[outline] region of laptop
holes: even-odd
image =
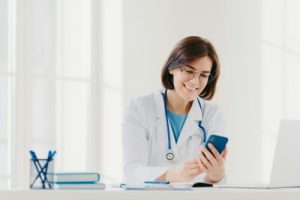
[[[300,187],[300,120],[281,120],[280,125],[277,141],[275,153],[274,155],[271,174],[269,182],[265,184],[247,185],[242,184],[240,185],[214,185],[214,187],[231,188],[289,188]]]

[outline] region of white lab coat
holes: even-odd
[[[216,105],[199,98],[203,109],[203,114],[196,99],[195,99],[189,112],[186,120],[176,144],[171,127],[170,130],[171,144],[175,159],[170,161],[165,158],[168,151],[168,138],[163,99],[164,89],[132,100],[131,101],[125,113],[122,127],[122,136],[124,160],[124,173],[126,182],[135,183],[143,182],[146,180],[153,180],[162,175],[170,165],[178,164],[185,160],[189,160],[199,156],[199,146],[201,145],[203,132],[198,126],[198,122],[202,119],[202,124],[205,128],[207,133],[207,139],[211,133],[224,135],[224,124],[220,110]],[[193,181],[203,181],[204,172]]]

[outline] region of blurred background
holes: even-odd
[[[217,93],[213,101],[220,105],[223,110],[227,122],[229,141],[229,156],[227,162],[227,181],[231,183],[242,183],[263,182],[268,180],[280,119],[300,119],[300,1],[293,0],[150,0],[0,0],[0,189],[29,186],[29,149],[35,150],[39,157],[46,157],[48,150],[56,149],[58,153],[55,159],[55,169],[59,171],[99,171],[106,181],[121,182],[123,178],[122,169],[121,128],[122,115],[128,102],[132,98],[149,93],[161,88],[160,71],[173,46],[184,37],[194,35],[205,37],[215,45],[221,61],[221,78],[218,84]]]

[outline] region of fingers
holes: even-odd
[[[184,164],[183,170],[185,175],[184,176],[188,179],[186,180],[192,179],[196,176],[200,174],[201,172],[202,174],[202,171],[199,166],[197,161],[195,158],[195,162],[197,163],[191,162],[186,162],[182,163]]]
[[[199,169],[199,166],[196,158],[195,160],[194,158],[193,162],[186,162],[185,160],[184,165],[184,169],[188,170],[191,171],[189,170]]]
[[[208,168],[205,166],[199,156],[198,163],[201,170],[207,173],[208,172]]]
[[[206,147],[202,146],[201,145],[200,149],[202,153],[201,152],[200,155],[201,158],[201,154],[204,154],[207,160],[213,165],[219,164],[218,163],[214,156],[208,151]]]
[[[198,161],[199,168],[204,172],[208,174],[206,175],[212,180],[220,180],[223,176],[224,178],[224,163],[228,152],[227,147],[226,147],[222,153],[223,154],[219,154],[219,153],[215,147],[211,144],[209,144],[208,147],[211,151],[211,153],[205,146],[201,146],[200,149],[200,155],[197,161]]]
[[[214,146],[213,144],[209,143],[208,146],[211,151],[213,154],[213,155],[218,162],[222,162],[223,160],[222,156],[220,155],[218,151]]]
[[[188,160],[184,161],[184,167],[188,169],[191,169],[198,168],[198,164],[197,159],[191,159],[193,160]]]
[[[224,151],[221,153],[223,154],[221,154],[224,159],[226,159],[227,158],[228,150],[227,146],[226,146]]]
[[[205,157],[202,153],[202,155],[200,155],[200,159],[202,163],[203,164],[204,164],[206,168],[210,169],[214,166],[213,165],[210,161],[210,160],[206,158],[206,155]]]
[[[185,160],[184,163],[188,165],[193,164],[197,164],[197,159],[192,159],[190,160]]]
[[[202,171],[199,167],[196,169],[190,170],[189,172],[190,176],[194,176],[199,175]]]
[[[227,155],[228,151],[227,146],[222,153],[223,154],[219,154],[216,148],[211,144],[209,144],[208,147],[211,151],[211,152],[204,146],[200,146],[200,156],[196,159],[187,160],[182,163],[182,170],[184,171],[185,175],[183,175],[187,178],[188,177],[192,178],[204,172],[209,173],[214,173],[220,169],[223,165],[225,159]]]

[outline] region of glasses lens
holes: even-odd
[[[194,73],[194,71],[186,67],[182,67],[181,70],[183,79],[186,80],[192,79],[194,76],[195,71]]]
[[[194,78],[195,76],[199,77],[200,82],[206,82],[206,84],[208,84],[212,82],[214,78],[211,74],[206,75],[208,74],[204,73],[205,74],[199,74],[193,70],[188,67],[183,66],[183,67],[180,68],[181,74],[182,72],[182,77],[184,81],[190,80]]]

